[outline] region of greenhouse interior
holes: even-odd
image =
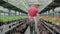
[[[60,34],[60,0],[0,0],[0,34]],[[35,4],[33,3],[35,3],[38,2],[40,4],[39,9],[39,18],[34,19],[34,21],[30,21],[29,18],[28,12],[29,13],[28,11],[31,6]],[[33,7],[33,9],[31,7],[32,10],[30,11],[35,11],[34,8],[35,8],[37,7]],[[36,13],[34,12],[30,14]],[[36,17],[35,15],[33,18]],[[37,23],[35,22],[37,21]],[[39,20],[37,20],[37,19],[38,19]],[[34,24],[33,25],[33,23],[34,23]],[[36,27],[37,27],[37,28],[36,29]]]

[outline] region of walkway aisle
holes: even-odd
[[[30,27],[28,27],[25,33],[26,34],[30,34]]]
[[[28,27],[25,33],[26,34],[30,34],[30,27]],[[39,34],[39,32],[37,33]]]

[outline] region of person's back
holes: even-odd
[[[31,15],[32,17],[37,16],[38,10],[39,9],[35,7],[37,6],[34,6],[30,7],[30,8],[28,13],[30,17]]]
[[[38,8],[35,6],[31,6],[28,11],[28,13],[29,19],[33,21],[35,19],[32,17],[36,16],[38,16],[36,15],[40,12],[38,12]]]
[[[39,4],[34,4],[36,5],[31,6],[28,11],[29,20],[31,21],[35,21],[32,23],[30,23],[30,28],[31,30],[32,28],[31,27],[34,27],[36,29],[34,30],[37,34],[39,34],[39,33],[38,29],[37,24],[39,20],[39,18],[37,18],[39,15],[39,10],[38,12]],[[33,31],[32,31],[31,34],[34,34],[32,33]],[[34,24],[33,25],[33,23],[34,23]]]

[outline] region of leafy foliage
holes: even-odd
[[[3,16],[5,17],[0,17],[0,22],[5,22],[17,20],[27,18],[27,16]]]
[[[54,17],[44,16],[39,17],[41,18],[52,23],[53,24],[60,26],[60,17]]]

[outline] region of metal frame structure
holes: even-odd
[[[2,7],[7,8],[10,10],[14,10],[20,12],[27,14],[28,13],[24,11],[19,8],[18,8],[14,6],[9,3],[2,0],[0,0],[0,6],[4,6]]]
[[[54,0],[54,1],[44,8],[41,12],[41,13],[44,12],[49,11],[51,9],[55,9],[55,8],[60,6],[60,0]]]
[[[53,0],[53,2],[52,2],[41,11],[40,14],[42,14],[46,12],[46,16],[48,11],[48,15],[52,14],[51,15],[51,16],[55,16],[55,12],[56,13],[54,9],[57,7],[60,7],[60,0]],[[50,13],[50,10],[52,10],[52,13]]]

